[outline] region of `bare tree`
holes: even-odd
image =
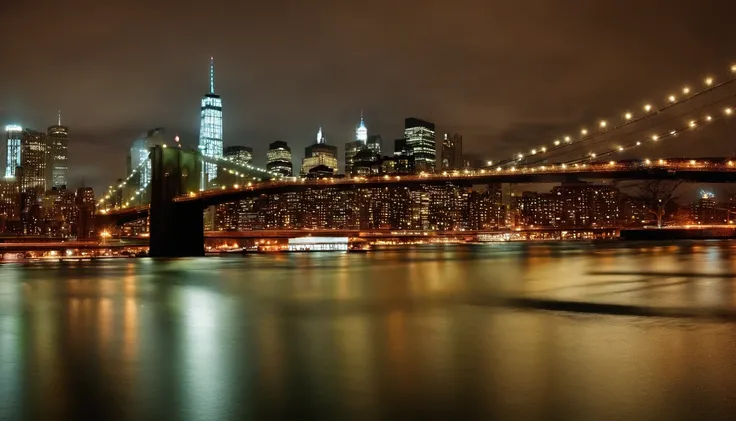
[[[647,180],[620,187],[623,189],[629,188],[632,190],[629,196],[640,201],[646,206],[646,210],[656,218],[658,228],[661,228],[665,221],[666,212],[676,205],[677,196],[675,196],[676,189],[684,182],[680,180]]]

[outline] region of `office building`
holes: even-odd
[[[95,202],[94,192],[92,188],[86,187],[79,187],[76,192],[75,202],[77,211],[76,220],[77,227],[76,232],[78,240],[88,240],[94,238],[95,228],[94,224]]]
[[[17,179],[13,178],[0,179],[0,233],[20,233],[22,228],[20,225],[20,198],[19,185]]]
[[[267,162],[266,167],[268,171],[280,173],[286,176],[292,176],[293,172],[292,156],[290,148],[286,142],[281,141],[277,141],[270,144],[267,154]]]
[[[21,145],[21,161],[19,173],[20,187],[20,192],[37,191],[42,193],[46,191],[47,185],[48,142],[47,141],[47,134],[27,129],[23,131]]]
[[[224,158],[231,161],[241,165],[251,164],[253,156],[253,149],[249,147],[245,146],[230,146],[225,148],[224,153]]]
[[[305,156],[302,162],[301,173],[302,177],[308,175],[313,168],[320,166],[324,166],[331,170],[333,174],[336,174],[338,169],[337,152],[337,147],[332,145],[328,145],[322,131],[321,126],[318,131],[317,139],[317,143],[314,144],[305,148]]]
[[[359,151],[361,151],[364,146],[360,141],[356,140],[355,141],[347,142],[345,145],[345,166],[344,172],[347,176],[353,174],[353,168],[355,160],[355,157]]]
[[[415,170],[418,172],[434,172],[436,165],[435,124],[425,121],[413,117],[405,119],[405,127],[404,136],[406,140],[406,144],[411,150],[414,158]]]
[[[383,141],[381,136],[379,135],[372,135],[368,137],[367,144],[368,149],[369,149],[374,152],[373,153],[377,155],[381,155],[382,153],[382,145]]]
[[[21,144],[23,133],[23,128],[18,125],[8,125],[5,127],[6,137],[6,141],[4,167],[5,168],[4,175],[6,179],[16,177],[16,173],[21,164]]]
[[[205,156],[213,158],[223,158],[223,125],[222,102],[221,97],[215,93],[214,78],[214,62],[212,57],[210,63],[210,91],[201,99],[201,115],[199,141],[199,151]],[[204,163],[201,184],[201,189],[206,189],[209,183],[217,177],[217,165],[214,163]]]
[[[61,125],[61,114],[59,113],[57,125],[48,127],[47,131],[47,135],[49,146],[49,178],[46,184],[50,187],[54,187],[61,188],[67,185],[68,181],[68,127]]]
[[[716,212],[716,203],[715,196],[713,193],[705,191],[701,191],[699,200],[691,205],[691,220],[698,224],[703,224],[722,223],[726,216],[726,212]]]
[[[465,166],[463,161],[462,146],[462,136],[456,133],[451,135],[445,133],[442,145],[441,164],[441,168],[444,170],[462,170]]]

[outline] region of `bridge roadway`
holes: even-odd
[[[310,179],[288,179],[259,182],[206,191],[194,192],[174,198],[174,202],[183,203],[198,203],[204,208],[214,205],[235,201],[255,196],[303,191],[319,188],[334,188],[345,189],[359,187],[369,188],[396,185],[442,185],[448,183],[460,185],[472,185],[501,183],[557,183],[582,179],[626,180],[681,180],[690,182],[713,183],[725,183],[736,182],[736,163],[725,158],[706,160],[673,159],[636,162],[615,162],[592,164],[553,165],[545,166],[498,169],[488,169],[473,171],[457,171],[432,174],[404,175]],[[146,216],[149,206],[142,206],[116,209],[100,212],[113,217],[120,222],[126,222]]]
[[[197,173],[197,162],[176,149],[154,147],[151,152],[152,168],[150,220],[150,243],[151,255],[162,257],[198,256],[204,254],[204,229],[202,213],[207,207],[266,194],[275,194],[329,188],[342,189],[421,185],[442,185],[448,183],[463,186],[497,183],[549,183],[589,179],[653,179],[716,183],[736,182],[736,169],[733,162],[725,159],[691,160],[668,160],[579,164],[540,165],[536,167],[502,168],[460,172],[408,175],[312,179],[297,179],[293,178],[240,185],[236,184],[231,187],[197,192],[196,178],[189,175]],[[104,213],[101,221],[120,223],[145,214],[145,208],[134,208]]]
[[[671,180],[681,180],[693,182],[716,183],[736,182],[736,165],[731,161],[708,162],[692,160],[673,162],[659,160],[648,163],[619,163],[542,166],[531,168],[513,168],[498,170],[460,171],[431,174],[382,176],[378,177],[357,177],[266,181],[251,185],[237,185],[230,188],[191,193],[175,198],[174,202],[195,202],[202,203],[203,207],[224,203],[264,194],[275,194],[321,188],[383,187],[393,185],[442,185],[448,183],[467,185],[502,183],[556,183],[581,179],[640,180],[650,179]]]

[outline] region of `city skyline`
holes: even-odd
[[[27,4],[6,5],[7,17],[21,21],[33,19],[50,28],[64,20],[64,36],[47,58],[58,64],[26,71],[24,66],[8,66],[0,71],[0,120],[5,124],[21,123],[25,127],[40,129],[49,125],[60,107],[74,136],[70,145],[70,185],[102,177],[108,167],[120,174],[126,165],[120,158],[139,134],[153,127],[165,127],[189,144],[196,144],[199,123],[196,102],[208,86],[201,73],[203,61],[212,55],[218,58],[218,89],[225,102],[224,146],[246,145],[254,148],[255,163],[263,164],[268,144],[280,139],[292,145],[295,161],[302,159],[301,151],[312,142],[314,126],[322,125],[329,141],[341,147],[354,136],[356,114],[363,108],[371,131],[389,141],[401,135],[403,118],[413,116],[435,122],[438,133],[461,133],[467,152],[504,157],[520,148],[532,147],[535,139],[555,135],[616,112],[643,99],[661,96],[669,89],[723,67],[733,59],[728,47],[734,38],[725,24],[730,6],[714,11],[671,3],[665,8],[636,5],[632,14],[625,2],[605,11],[611,22],[631,19],[631,29],[623,33],[587,5],[564,7],[533,3],[535,12],[520,17],[514,8],[502,5],[476,5],[474,13],[449,6],[392,5],[390,13],[381,12],[381,4],[364,8],[362,18],[386,26],[385,33],[348,30],[345,6],[294,6],[300,19],[267,19],[269,28],[258,22],[222,32],[199,33],[196,14],[155,5],[139,5],[123,11],[104,5],[84,9],[48,2],[49,15],[33,16]],[[22,51],[14,42],[1,43],[4,55],[22,64],[60,31],[43,33],[26,34]],[[156,38],[152,41],[134,29],[138,16],[163,17],[171,11],[173,17],[161,20],[162,32],[182,31],[181,36]],[[404,34],[401,23],[410,15],[432,22],[457,22],[459,30]],[[211,6],[212,21],[226,28],[241,6],[226,8],[215,4]],[[278,32],[279,24],[294,28],[270,39],[248,34]],[[278,8],[259,4],[257,10],[264,16],[278,15]],[[544,39],[526,34],[531,27],[548,28]],[[701,144],[716,150],[719,143],[707,138]],[[597,28],[581,38],[582,32],[594,24]],[[330,33],[341,33],[340,40],[329,40]],[[105,26],[80,24],[104,20]],[[298,42],[293,40],[294,30],[300,33]]]

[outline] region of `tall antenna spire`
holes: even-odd
[[[210,59],[210,93],[213,94],[215,93],[214,86],[214,59],[212,56]]]
[[[58,126],[61,126],[61,110],[58,110]]]

